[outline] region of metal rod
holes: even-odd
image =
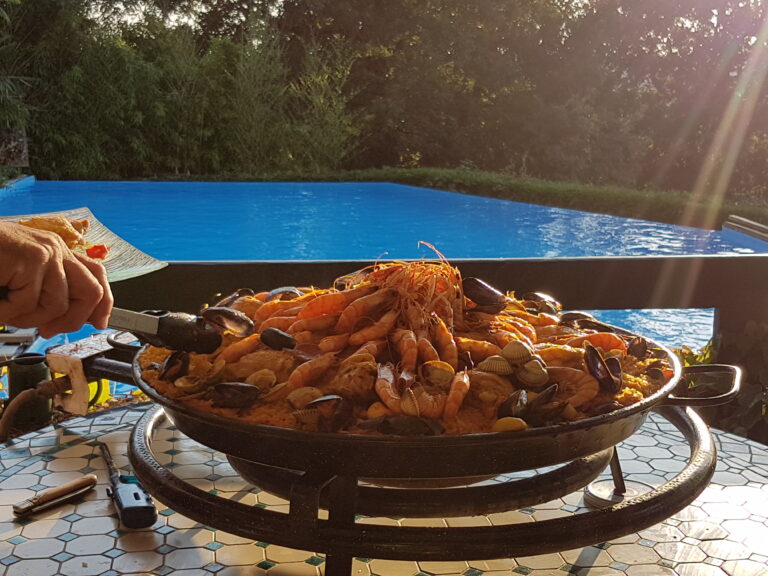
[[[618,451],[615,447],[610,463],[611,474],[614,484],[614,494],[623,495],[626,493],[626,487],[623,474],[620,463],[618,453]]]

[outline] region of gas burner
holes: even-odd
[[[290,501],[289,513],[269,510],[218,497],[186,483],[157,461],[152,451],[152,435],[166,415],[160,406],[148,411],[137,424],[130,441],[129,456],[136,476],[153,495],[176,511],[202,523],[246,538],[289,547],[326,553],[326,576],[349,576],[353,557],[441,561],[538,555],[592,545],[636,532],[666,519],[691,503],[708,485],[716,465],[716,453],[710,431],[698,415],[689,408],[664,406],[654,409],[682,433],[691,449],[688,464],[675,478],[635,497],[635,488],[625,485],[614,447],[543,471],[530,471],[530,475],[516,480],[503,475],[488,481],[479,481],[468,468],[466,477],[433,479],[434,489],[424,477],[410,485],[407,479],[370,479],[325,469],[290,470],[229,455],[232,466],[247,480]],[[356,521],[356,515],[435,517],[457,517],[519,509],[566,495],[591,483],[610,463],[613,489],[588,487],[584,501],[597,508],[580,514],[531,523],[465,527],[412,527],[363,524]],[[320,510],[327,510],[327,519],[321,518]]]

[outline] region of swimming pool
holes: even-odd
[[[161,260],[328,260],[435,257],[433,252],[418,242],[429,242],[448,258],[489,258],[611,256],[754,253],[761,247],[746,236],[558,208],[547,207],[391,183],[271,183],[38,181],[27,179],[0,191],[0,216],[53,211],[87,206],[101,222],[141,250]],[[661,311],[639,313],[627,311],[596,312],[600,317],[676,347],[686,345],[695,348],[703,346],[712,335],[712,310]]]

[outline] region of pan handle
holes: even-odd
[[[709,407],[724,404],[732,400],[739,394],[741,385],[742,372],[740,368],[736,366],[723,364],[703,364],[703,365],[684,366],[681,377],[681,383],[685,376],[693,374],[710,374],[725,373],[730,374],[731,380],[731,386],[728,391],[717,395],[705,397],[694,397],[678,396],[672,393],[660,404],[665,405],[671,405],[695,407]]]

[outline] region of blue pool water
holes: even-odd
[[[264,183],[35,181],[28,178],[20,184],[0,190],[0,216],[63,210],[87,206],[106,226],[143,251],[161,260],[266,260],[410,258],[435,257],[433,252],[418,242],[430,242],[448,258],[553,257],[752,253],[760,249],[751,239],[740,234],[697,229],[565,209],[553,208],[389,183]],[[597,312],[599,317],[655,338],[671,346],[702,347],[712,335],[712,310],[670,311],[621,311]]]

